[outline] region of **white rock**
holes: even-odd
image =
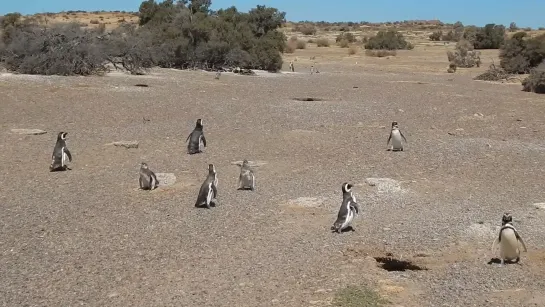
[[[37,129],[11,129],[11,131],[12,133],[28,135],[40,135],[45,134],[48,132],[43,130]]]
[[[137,141],[116,141],[116,142],[105,144],[108,145],[112,145],[118,147],[132,148],[138,148],[139,144],[139,142]]]
[[[545,211],[545,202],[540,202],[542,203],[535,203],[532,205],[538,209],[544,209]]]
[[[389,178],[366,178],[366,183],[370,186],[377,187],[379,193],[395,193],[402,192],[402,189],[400,184],[399,181]]]

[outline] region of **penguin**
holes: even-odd
[[[155,173],[149,169],[148,165],[146,163],[142,162],[141,164],[140,171],[139,183],[140,189],[145,190],[152,190],[158,187],[159,185],[159,181],[158,181]]]
[[[240,173],[238,181],[238,190],[249,190],[254,191],[255,189],[255,176],[253,171],[248,164],[249,162],[245,159],[242,164],[240,169]]]
[[[206,147],[206,139],[203,132],[203,123],[202,119],[197,119],[197,121],[194,129],[188,136],[186,140],[186,143],[189,139],[188,148],[188,153],[191,154],[201,153],[202,151],[202,147]]]
[[[339,210],[337,219],[331,228],[335,232],[341,233],[341,232],[349,227],[354,231],[356,230],[351,226],[351,224],[354,218],[358,215],[360,211],[360,207],[355,198],[353,194],[352,189],[353,185],[347,183],[343,183],[342,187],[343,199],[342,204]]]
[[[216,76],[215,74],[215,79],[220,79],[221,73],[221,71],[217,71]]]
[[[403,149],[402,138],[406,143],[407,141],[406,139],[399,128],[397,121],[393,121],[392,124],[391,131],[387,141],[387,146],[392,140],[392,151],[403,151]]]
[[[66,145],[67,132],[58,132],[57,140],[52,154],[52,161],[50,167],[50,172],[57,171],[61,171],[70,170],[66,164],[67,160],[72,163],[72,156]]]
[[[208,169],[209,173],[206,179],[201,186],[199,192],[196,203],[195,202],[195,207],[200,207],[204,206],[209,209],[216,206],[217,202],[217,190],[218,182],[217,173],[214,164],[209,164]]]
[[[500,266],[504,266],[505,260],[511,261],[514,260],[517,264],[520,260],[520,249],[519,242],[525,252],[527,252],[526,246],[522,238],[512,224],[512,217],[509,213],[505,213],[502,218],[502,226],[499,232],[499,234],[494,241],[492,245],[492,252],[494,252],[495,245],[498,244],[500,245]]]

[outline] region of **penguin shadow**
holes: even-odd
[[[203,209],[208,209],[206,205],[204,204],[200,204],[202,205],[195,206],[196,208]],[[215,208],[216,206],[216,202],[210,202],[210,208]]]
[[[488,265],[497,264],[501,264],[501,259],[496,257],[492,257],[487,263]],[[520,263],[520,257],[519,259],[511,260],[506,260],[505,259],[504,264],[513,264],[522,265],[522,263]]]
[[[355,228],[351,226],[349,226],[344,229],[342,229],[340,233],[353,232],[355,232]],[[334,233],[338,232],[333,228],[331,228],[331,232]]]
[[[391,151],[392,152],[402,152],[405,150],[401,149],[395,149],[389,148],[385,150],[389,152]]]

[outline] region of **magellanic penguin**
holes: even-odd
[[[515,228],[512,224],[512,217],[509,213],[505,213],[502,218],[502,226],[499,232],[499,234],[494,241],[492,245],[492,252],[494,252],[495,245],[499,243],[500,249],[500,256],[501,266],[503,266],[506,260],[510,261],[515,260],[515,262],[520,262],[520,245],[522,245],[524,252],[528,252],[526,246],[523,240]]]
[[[155,173],[149,169],[148,165],[142,161],[139,174],[140,175],[139,179],[139,183],[140,189],[145,190],[152,190],[158,187],[159,185],[159,181],[158,181]]]
[[[57,138],[56,144],[53,151],[52,156],[52,161],[50,167],[50,172],[57,171],[64,171],[71,168],[68,168],[66,163],[67,161],[72,162],[72,156],[66,145],[67,132],[59,132]]]
[[[188,153],[191,154],[201,153],[203,147],[206,147],[206,141],[203,130],[203,124],[202,119],[198,119],[195,126],[194,130],[190,133],[186,140],[186,143],[189,139],[188,148]]]
[[[393,121],[392,124],[391,131],[387,141],[387,146],[391,140],[392,144],[392,150],[395,151],[403,151],[403,149],[402,138],[406,143],[407,141],[406,139],[399,128],[397,121]]]
[[[240,169],[240,173],[238,181],[238,190],[250,190],[254,191],[256,182],[255,181],[255,176],[253,170],[250,168],[248,160],[245,159],[242,164]]]
[[[208,170],[208,175],[206,179],[201,186],[199,192],[197,200],[194,207],[202,207],[204,206],[210,210],[211,206],[215,207],[217,203],[217,188],[218,182],[217,173],[214,165],[209,163]]]
[[[342,204],[339,210],[337,219],[331,228],[334,231],[340,233],[345,229],[349,227],[354,231],[354,229],[351,225],[354,218],[358,215],[360,211],[360,207],[355,198],[352,192],[352,185],[348,183],[343,183],[342,188],[343,195],[343,199]]]

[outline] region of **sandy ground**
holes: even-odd
[[[368,58],[361,52],[352,57],[339,47],[324,52],[312,47],[287,56],[285,66],[296,57],[296,73],[250,76],[224,74],[216,81],[213,73],[156,69],[146,76],[128,76],[117,72],[104,77],[46,77],[2,74],[1,78],[0,149],[1,160],[0,305],[11,306],[329,306],[336,291],[350,285],[367,285],[398,306],[544,306],[545,296],[545,211],[532,205],[545,200],[543,194],[545,143],[543,96],[522,92],[520,84],[497,84],[473,81],[472,77],[486,68],[496,52],[484,53],[484,67],[447,74],[446,46],[421,46],[388,59]],[[514,264],[501,268],[488,263],[494,255],[489,251],[504,211],[510,211],[529,249],[519,265]],[[329,232],[341,203],[341,183],[351,182],[364,211],[354,223],[355,231],[338,234]],[[206,176],[208,162],[217,165],[219,180],[219,205],[211,210],[193,208],[199,187]],[[68,146],[74,157],[71,172],[49,173],[48,166],[58,130],[69,132]],[[176,174],[176,184],[150,192],[138,191],[138,165],[143,160],[155,171]],[[231,163],[245,159],[262,162],[256,169],[257,192],[235,190],[239,168]],[[208,145],[203,154],[188,156],[184,142],[197,118],[203,118]],[[428,269],[391,273],[379,267],[374,258],[389,254]],[[386,152],[387,127],[396,119],[408,140],[405,152]],[[44,129],[49,133],[30,137],[11,133],[12,128]],[[119,140],[139,140],[137,150],[104,145]],[[310,75],[308,68],[316,61],[321,73]],[[324,101],[293,101],[298,97],[316,97]],[[142,82],[150,87],[135,87]]]

